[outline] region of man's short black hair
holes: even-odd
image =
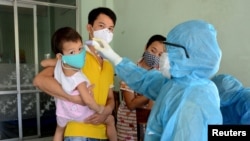
[[[110,9],[106,7],[99,7],[97,8],[96,8],[90,11],[89,15],[88,16],[88,24],[89,24],[93,25],[94,23],[94,22],[100,14],[104,14],[111,18],[115,26],[116,22],[116,14]]]

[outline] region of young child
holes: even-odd
[[[41,62],[42,67],[55,66],[54,75],[55,79],[61,84],[65,92],[71,95],[79,95],[82,99],[86,106],[81,105],[55,98],[56,106],[57,126],[53,141],[62,141],[65,128],[68,121],[73,120],[81,122],[84,122],[85,118],[86,118],[96,112],[100,114],[104,111],[104,106],[98,105],[95,101],[93,96],[88,88],[90,85],[90,83],[86,76],[81,72],[81,68],[84,66],[85,58],[86,51],[82,43],[82,39],[78,32],[73,29],[69,27],[64,27],[57,30],[53,35],[51,41],[52,50],[56,56],[56,59],[46,59]],[[104,121],[107,126],[107,135],[110,141],[117,141],[117,137],[116,133],[114,117],[111,115]]]

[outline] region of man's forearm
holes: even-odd
[[[83,104],[80,97],[75,96],[71,96],[66,93],[62,88],[60,84],[55,80],[53,76],[54,69],[53,67],[50,67],[46,68],[38,74],[36,76],[33,81],[33,85],[50,95],[55,97],[58,98],[69,101],[80,104]]]
[[[41,90],[54,97],[69,101],[69,98],[67,94],[65,93],[64,95],[64,91],[61,91],[61,87],[55,79],[51,77],[52,78],[48,77],[39,78],[39,76],[34,79],[34,80],[38,79],[38,80],[40,82],[36,83],[35,82],[35,86]],[[39,79],[42,79],[43,80],[39,80]]]
[[[110,89],[109,94],[105,107],[105,114],[109,115],[112,114],[115,104],[114,100],[113,91],[114,90]]]

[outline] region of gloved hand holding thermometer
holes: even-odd
[[[122,58],[115,52],[113,50],[107,42],[101,39],[97,38],[93,38],[93,40],[89,40],[85,42],[87,45],[94,46],[94,47],[97,51],[102,57],[107,59],[113,63],[115,65],[119,64],[122,60]]]
[[[121,62],[122,61],[122,57],[121,57],[115,52],[113,50],[107,42],[101,39],[97,38],[93,38],[93,40],[89,40],[85,42],[87,45],[94,46],[94,47],[97,51],[102,57],[107,59],[112,62],[115,66]],[[167,53],[163,53],[161,56],[159,66],[160,66],[159,70],[165,77],[170,78],[171,78],[170,71],[169,73],[170,66]]]

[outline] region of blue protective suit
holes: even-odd
[[[212,78],[212,81],[216,84],[219,91],[219,94],[221,101],[220,105],[223,118],[223,124],[249,124],[250,126],[250,88],[245,88],[240,81],[233,76],[228,74],[219,74]]]
[[[171,80],[165,77],[158,71],[156,70],[147,71],[142,68],[136,66],[133,62],[126,58],[123,58],[119,64],[115,66],[115,70],[118,76],[128,84],[130,88],[138,92],[155,101],[149,117],[145,135],[145,141],[207,141],[207,136],[208,124],[222,124],[222,118],[219,105],[219,97],[217,89],[214,83],[209,79],[218,71],[221,58],[221,51],[217,42],[216,35],[216,31],[212,25],[202,20],[191,20],[178,25],[171,30],[167,36],[167,42],[174,43],[184,46],[189,54],[190,58],[187,58],[183,49],[166,45],[170,63],[170,73],[172,76]]]

